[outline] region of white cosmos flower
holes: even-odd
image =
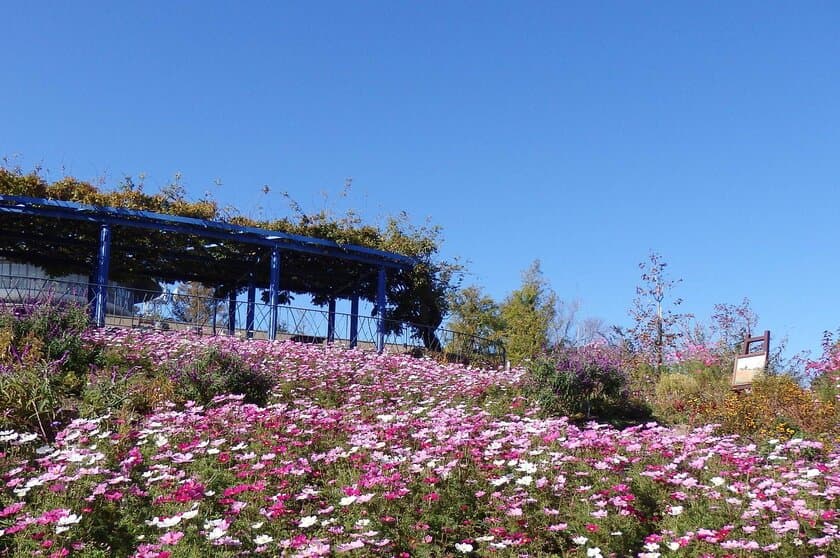
[[[537,466],[531,462],[525,461],[521,461],[516,469],[520,472],[523,472],[529,474],[534,474],[537,470]]]
[[[254,540],[255,544],[259,546],[265,545],[273,541],[273,537],[266,535],[258,535]]]
[[[581,535],[573,538],[572,541],[573,542],[577,545],[583,545],[588,541],[587,537]]]
[[[146,522],[149,526],[155,526],[162,529],[167,529],[176,525],[181,521],[182,517],[183,516],[177,515],[170,517],[161,519],[160,517],[155,517],[151,520]]]
[[[176,525],[181,521],[182,517],[177,515],[171,517],[163,519],[158,522],[158,527],[163,528],[167,528],[172,527]]]
[[[348,506],[352,504],[356,501],[357,497],[352,495],[351,496],[347,496],[340,499],[339,505],[344,506]]]
[[[64,517],[59,518],[57,522],[57,526],[55,530],[57,535],[70,529],[70,525],[76,524],[80,522],[81,517],[75,514],[71,514]]]
[[[455,549],[460,552],[465,554],[473,551],[473,547],[471,544],[467,543],[456,543],[455,545]]]
[[[226,534],[226,530],[224,530],[218,527],[214,527],[206,536],[209,541],[213,541],[220,538]]]
[[[316,516],[306,516],[301,518],[299,525],[300,528],[306,528],[311,526],[317,523],[317,519]]]
[[[529,486],[531,485],[533,480],[531,476],[530,475],[526,475],[516,480],[516,484],[517,484],[525,486]]]

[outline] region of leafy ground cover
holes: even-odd
[[[0,555],[177,557],[182,556],[572,556],[577,557],[626,556],[840,556],[840,449],[800,437],[751,443],[707,425],[683,433],[652,423],[621,430],[595,423],[575,424],[564,418],[547,418],[523,394],[524,370],[483,370],[396,355],[378,355],[331,347],[117,330],[85,332],[84,345],[99,355],[91,366],[74,420],[54,433],[17,430],[0,431]],[[233,368],[248,386],[252,380],[266,381],[264,391],[210,397],[214,392],[237,391],[224,377]]]

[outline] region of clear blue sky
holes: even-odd
[[[146,173],[149,188],[163,185],[179,170],[190,193],[198,197],[206,190],[249,213],[286,211],[278,192],[287,190],[310,211],[324,206],[320,192],[330,192],[336,208],[357,207],[369,218],[406,210],[418,224],[427,217],[444,228],[444,256],[469,260],[469,283],[478,283],[497,299],[518,286],[521,271],[536,257],[560,297],[582,301],[582,314],[625,325],[639,274],[637,266],[652,248],[665,255],[687,310],[706,317],[715,302],[738,302],[746,295],[776,338],[789,335],[792,350],[817,349],[822,330],[840,327],[840,4],[829,2],[380,2],[221,3],[217,2],[15,2],[4,5],[0,99],[0,153],[27,167],[41,163],[52,179],[69,173],[86,180],[104,175],[111,186],[122,176]],[[336,199],[346,177],[354,177],[350,201]],[[265,183],[273,189],[267,197],[259,192]]]

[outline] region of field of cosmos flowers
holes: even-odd
[[[69,420],[48,441],[37,431],[0,431],[0,556],[130,556],[156,558],[191,556],[432,556],[569,557],[840,556],[840,449],[800,437],[756,443],[717,433],[714,424],[687,431],[651,423],[620,429],[594,423],[576,424],[563,417],[548,418],[521,393],[524,370],[486,370],[399,355],[381,355],[329,346],[191,336],[183,333],[102,330],[85,333],[84,343],[118,352],[139,365],[91,369],[98,381],[122,382],[135,369],[183,371],[211,346],[242,359],[250,368],[270,377],[273,385],[264,406],[244,402],[243,396],[222,395],[203,403],[161,397],[160,404],[132,417],[116,412]]]

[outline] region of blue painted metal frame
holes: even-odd
[[[100,238],[95,273],[93,320],[97,326],[104,327],[107,301],[107,290],[110,254],[111,226],[121,226],[193,235],[203,238],[271,247],[269,296],[270,310],[269,338],[276,339],[278,324],[278,306],[280,290],[281,249],[331,257],[374,265],[378,266],[377,305],[379,317],[377,324],[377,350],[384,351],[386,296],[385,292],[386,268],[408,269],[416,265],[416,259],[407,256],[355,245],[340,245],[334,241],[220,222],[122,208],[100,207],[65,201],[20,196],[0,195],[0,214],[11,214],[83,221],[100,224]],[[253,334],[255,286],[251,275],[249,282],[246,326],[249,336]],[[352,297],[351,345],[355,345],[358,334],[358,297]],[[235,331],[235,293],[231,293],[228,326],[229,332]],[[335,315],[335,300],[330,305],[330,315]]]
[[[386,272],[385,267],[380,267],[378,272],[377,285],[377,352],[382,353],[385,347],[386,309]]]
[[[122,208],[100,207],[65,201],[6,195],[0,195],[0,213],[70,219],[110,225],[123,226],[194,235],[206,238],[272,247],[281,247],[285,250],[328,256],[380,266],[407,269],[417,264],[414,258],[394,253],[355,245],[341,245],[333,241],[252,227],[239,226],[227,223]]]
[[[256,289],[254,281],[253,274],[249,274],[249,279],[247,293],[246,322],[246,337],[249,339],[253,338],[254,334],[255,311],[256,293]]]
[[[336,315],[336,300],[332,297],[328,302],[327,336],[327,342],[332,343],[335,339]]]
[[[271,251],[270,267],[269,304],[270,309],[269,324],[269,330],[268,335],[271,340],[275,340],[277,335],[278,323],[278,306],[280,290],[281,260],[281,254],[279,249],[275,246]]]
[[[359,296],[355,295],[351,298],[351,304],[349,334],[349,346],[352,348],[357,346],[358,342],[358,332],[359,310]]]
[[[94,303],[92,309],[92,320],[97,327],[104,327],[107,308],[107,293],[110,259],[110,255],[111,233],[110,228],[107,224],[103,224],[100,228],[99,246],[95,273],[96,275],[96,281],[94,287]]]
[[[236,310],[237,300],[235,291],[231,291],[228,296],[228,335],[234,335],[236,330]]]

